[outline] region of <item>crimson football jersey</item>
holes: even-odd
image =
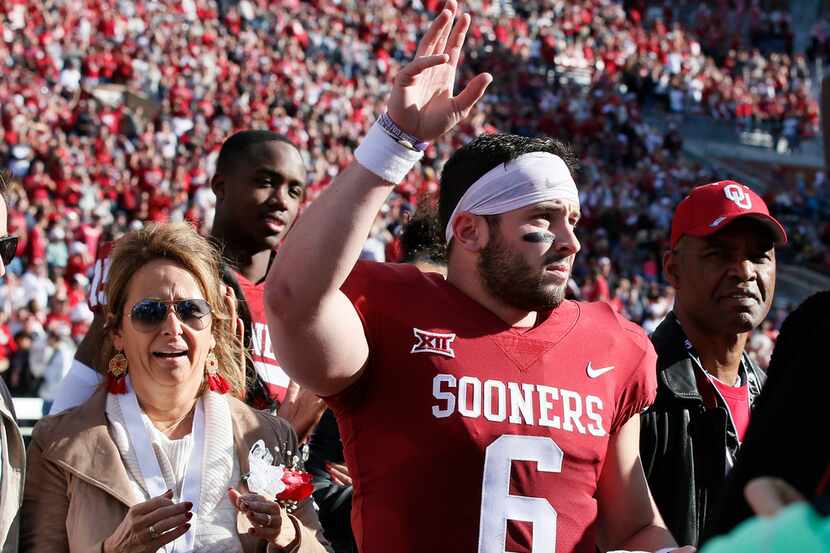
[[[281,367],[273,350],[264,307],[264,283],[254,284],[239,273],[234,272],[247,304],[251,317],[251,355],[255,369],[264,383],[271,398],[281,402],[285,396],[289,382],[289,378]],[[88,299],[89,306],[95,312],[108,302],[104,292],[108,276],[110,261],[109,257],[113,247],[113,242],[99,242]]]
[[[285,397],[288,385],[290,380],[278,361],[272,346],[271,336],[268,327],[264,303],[264,294],[265,282],[254,284],[239,273],[235,273],[237,280],[245,298],[251,317],[251,348],[250,352],[255,369],[264,382],[271,398],[282,402]]]
[[[652,402],[656,393],[656,354],[642,329],[621,318],[605,303],[564,302],[533,329],[514,329],[436,274],[424,274],[413,266],[359,262],[343,288],[362,320],[371,352],[364,372],[352,386],[327,400],[338,417],[348,466],[354,481],[353,526],[361,553],[433,552],[526,553],[595,553],[596,488],[611,434]]]

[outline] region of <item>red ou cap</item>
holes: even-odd
[[[674,248],[682,236],[687,235],[702,237],[710,235],[721,230],[733,221],[741,217],[751,217],[756,219],[767,227],[774,234],[776,247],[787,244],[787,235],[782,225],[770,215],[767,206],[761,197],[747,186],[731,180],[726,180],[695,187],[678,205],[673,216],[671,234],[671,247]]]

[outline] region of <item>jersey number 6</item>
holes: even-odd
[[[487,447],[485,455],[478,553],[506,553],[506,533],[508,520],[532,522],[532,553],[555,553],[557,513],[550,503],[543,498],[509,495],[512,460],[537,462],[537,470],[547,472],[561,472],[563,460],[563,451],[551,438],[537,436],[502,435]]]

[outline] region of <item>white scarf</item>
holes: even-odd
[[[449,219],[445,231],[446,242],[449,244],[454,235],[452,224],[459,213],[467,212],[477,215],[496,215],[545,201],[560,199],[579,203],[577,187],[564,160],[558,156],[547,152],[532,152],[518,156],[513,160],[496,166],[474,182],[461,198]]]
[[[225,486],[216,484],[229,482],[233,469],[233,462],[236,455],[233,444],[233,432],[230,410],[226,396],[207,391],[197,402],[192,431],[193,444],[185,475],[180,501],[189,501],[193,503],[191,527],[187,533],[163,549],[167,553],[188,553],[193,551],[193,544],[200,516],[213,512],[226,493]],[[128,393],[123,395],[108,395],[106,411],[113,431],[113,437],[127,468],[146,497],[137,497],[137,502],[145,501],[149,498],[163,494],[167,488],[154,448],[160,447],[153,442],[153,433],[149,427],[151,423],[138,404],[130,380],[127,376]]]

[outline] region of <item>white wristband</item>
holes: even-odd
[[[379,123],[375,122],[361,143],[355,151],[355,157],[362,166],[385,181],[395,184],[399,184],[416,163],[423,157],[423,152],[418,151],[405,147],[383,130]]]

